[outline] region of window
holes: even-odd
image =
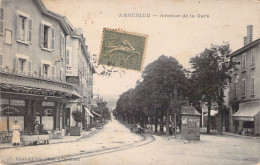
[[[252,76],[251,79],[251,95],[255,95],[255,76]]]
[[[243,53],[242,56],[241,69],[243,71],[247,70],[246,69],[246,53]]]
[[[28,44],[32,42],[32,20],[31,20],[29,15],[20,11],[18,11],[17,18],[17,41],[23,43]]]
[[[18,62],[18,66],[19,70],[21,73],[25,71],[25,67],[26,61],[27,60],[19,58]]]
[[[252,50],[251,48],[251,68],[255,67],[255,64],[256,52],[254,47]]]
[[[242,85],[241,83],[242,87],[241,86],[242,89],[242,94],[241,92],[242,97],[245,97],[246,93],[246,79],[244,79],[246,78],[242,79]]]
[[[41,28],[40,45],[42,49],[52,51],[54,50],[55,32],[54,29],[52,26],[53,25],[44,21],[42,21]]]
[[[4,14],[4,9],[2,8],[0,8],[0,35],[3,35],[4,33],[4,23],[5,15],[4,17],[5,12]]]
[[[65,55],[65,38],[63,34],[61,32],[61,46],[60,44],[61,50],[61,58],[64,59]]]
[[[24,55],[17,54],[15,59],[14,60],[14,69],[15,73],[21,74],[25,74],[29,71],[31,71],[31,67],[30,69],[31,66],[29,66],[29,57]]]
[[[49,48],[49,27],[48,26],[44,26],[44,45],[43,43],[44,48]]]
[[[51,67],[47,64],[43,64],[43,76],[44,78],[48,78],[49,76],[49,67]]]

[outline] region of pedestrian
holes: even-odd
[[[19,125],[18,126],[18,121],[16,120],[15,119],[14,124],[12,130],[12,142],[15,147],[15,145],[19,146],[20,140],[20,131],[21,129]]]
[[[169,134],[172,135],[173,134],[173,130],[171,122],[169,125]]]
[[[139,123],[137,123],[138,134],[139,133],[141,132],[141,127]]]
[[[37,120],[34,125],[34,132],[37,134],[39,134],[39,127],[40,125]]]

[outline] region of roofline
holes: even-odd
[[[254,46],[259,43],[260,43],[260,38],[258,38],[258,39],[246,45],[241,48],[230,54],[231,58],[233,56],[235,56],[241,53],[242,52],[243,52],[248,49]]]
[[[39,6],[40,11],[44,14],[57,20],[58,20],[61,26],[64,30],[66,34],[70,34],[72,29],[74,28],[71,24],[66,17],[49,10],[48,10],[42,1],[43,0],[33,0],[35,3],[38,8]],[[72,26],[69,26],[70,25]]]

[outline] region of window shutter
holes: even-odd
[[[31,43],[32,43],[32,21],[30,18],[29,20],[28,24],[29,22],[28,33],[28,42]]]
[[[18,65],[19,59],[18,58],[14,58],[14,72],[17,73],[18,73]]]
[[[18,13],[17,16],[17,21],[16,28],[17,34],[16,32],[17,36],[17,39],[20,39],[20,30],[21,26],[19,17],[20,17]]]
[[[4,20],[4,9],[2,8],[0,8],[0,20]]]
[[[51,75],[52,79],[55,79],[56,77],[56,67],[54,66],[52,66]]]
[[[39,68],[39,77],[43,77],[43,71],[44,73],[43,69],[43,65],[42,62]]]
[[[3,71],[4,70],[3,59],[4,61],[3,57],[4,59],[3,55],[0,55],[0,71]]]
[[[61,52],[61,56],[64,60],[65,49],[65,45],[64,42],[65,44],[65,39],[63,35],[61,33],[61,46],[60,44]]]
[[[28,61],[28,75],[31,76],[32,76],[32,62],[30,61]]]
[[[3,60],[4,60],[3,57],[4,59],[3,55],[0,55],[0,70],[1,70],[4,68],[3,63],[4,63]]]
[[[40,47],[43,48],[44,38],[44,24],[41,24],[40,27]],[[41,72],[40,71],[40,73],[41,73]]]
[[[66,65],[70,65],[70,50],[66,50]]]
[[[5,19],[4,13],[4,9],[2,8],[0,8],[0,34],[4,34],[4,17]]]
[[[254,95],[255,93],[255,77],[251,77],[251,86],[252,84],[251,89],[251,94]]]
[[[54,51],[55,41],[55,30],[52,26],[51,29],[51,38],[52,36],[51,41],[51,50]]]
[[[255,49],[254,47],[251,51],[251,66],[254,67],[255,65]]]

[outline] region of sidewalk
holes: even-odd
[[[88,137],[92,135],[98,131],[100,129],[92,128],[91,131],[83,131],[81,132],[81,136],[65,136],[61,139],[51,139],[49,140],[49,144],[38,144],[41,145],[48,145],[53,144],[64,143],[75,142]],[[18,146],[14,146],[10,143],[2,143],[4,144],[0,144],[0,151],[1,149],[14,148]],[[20,144],[19,147],[38,146],[36,145],[25,145],[25,146]]]
[[[243,138],[256,139],[260,139],[260,137],[253,136],[249,136],[241,135],[235,133],[229,132],[222,132],[223,135],[230,136],[239,137]]]

